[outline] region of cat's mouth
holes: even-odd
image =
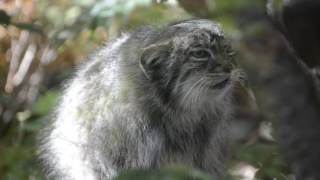
[[[230,79],[230,74],[221,74],[217,75],[216,74],[213,78],[212,76],[212,82],[211,80],[209,87],[210,85],[210,88],[216,89],[220,89],[224,88],[228,83],[229,85]]]

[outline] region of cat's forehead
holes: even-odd
[[[216,23],[215,22],[203,19],[198,19],[200,20],[192,20],[184,21],[173,25],[170,27],[177,28],[181,28],[185,30],[186,32],[201,31],[205,31],[213,35],[220,36],[224,36],[224,34],[220,24]]]
[[[169,25],[159,31],[154,31],[157,33],[149,33],[155,36],[148,36],[145,42],[146,42],[145,47],[153,46],[161,44],[167,44],[172,43],[175,47],[186,48],[193,44],[209,44],[213,43],[217,39],[224,39],[224,34],[222,29],[219,24],[212,21],[207,20],[203,19],[199,19],[195,20],[188,20],[175,23]]]
[[[186,49],[195,44],[200,45],[207,45],[209,46],[216,45],[217,40],[225,39],[224,38],[224,34],[222,29],[220,25],[211,21],[207,20],[189,20],[191,21],[187,21],[176,24],[175,24],[171,27],[177,29],[181,32],[172,38],[173,44],[177,47],[181,48]]]

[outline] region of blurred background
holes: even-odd
[[[186,19],[191,17],[206,18],[220,22],[232,41],[237,53],[237,59],[240,63],[243,59],[255,60],[272,59],[275,55],[276,46],[265,13],[266,2],[262,0],[58,0],[54,1],[46,0],[0,0],[0,180],[33,180],[44,179],[37,156],[36,134],[46,122],[46,117],[57,101],[65,81],[74,72],[75,66],[85,59],[98,48],[104,45],[106,41],[117,37],[120,33],[128,31],[142,24],[165,24],[171,21]],[[236,119],[232,122],[231,130],[230,161],[228,165],[229,179],[256,180],[283,180],[292,179],[287,167],[278,151],[278,148],[273,137],[272,124],[261,116],[253,94],[249,88],[244,88],[238,92]],[[178,179],[179,173],[173,173],[171,179]],[[166,170],[160,173],[171,173]],[[194,172],[188,170],[188,174]]]

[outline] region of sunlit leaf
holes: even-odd
[[[71,24],[75,23],[77,19],[80,15],[82,11],[80,7],[75,6],[70,8],[66,11],[65,17],[65,21],[64,19],[65,24],[71,25]]]

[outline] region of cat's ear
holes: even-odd
[[[164,43],[162,44],[158,44],[152,45],[146,48],[144,48],[142,54],[140,58],[140,67],[142,71],[149,80],[153,79],[157,73],[160,71],[161,67],[165,61],[169,60],[168,59],[172,48],[171,43]]]

